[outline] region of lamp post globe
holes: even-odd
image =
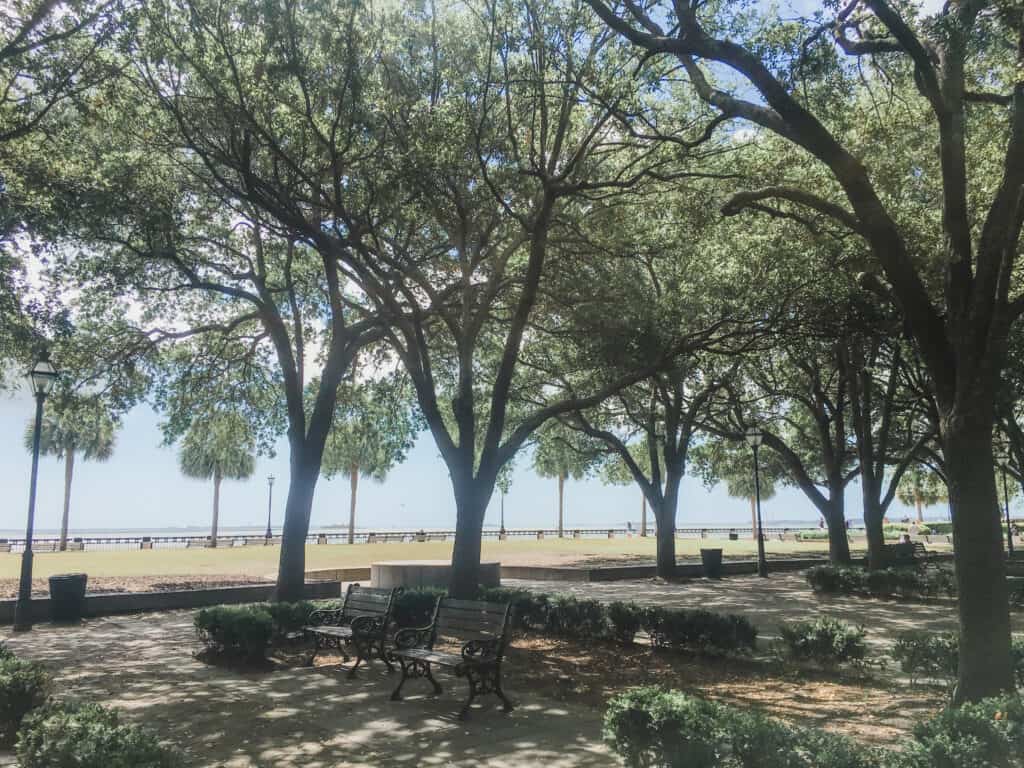
[[[758,558],[757,573],[762,578],[768,577],[768,571],[765,550],[760,498],[759,461],[758,452],[763,440],[763,431],[755,425],[745,429],[744,438],[752,450],[754,461],[755,498],[756,506]]]
[[[15,606],[12,630],[17,631],[29,631],[32,627],[32,611],[31,592],[33,561],[32,541],[34,533],[34,522],[41,429],[45,397],[52,392],[59,376],[58,371],[49,359],[48,353],[44,350],[36,363],[28,374],[29,385],[36,400],[28,510],[25,541],[22,555],[18,594]]]

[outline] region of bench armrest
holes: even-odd
[[[343,612],[340,608],[338,609],[317,609],[310,613],[308,620],[308,624],[312,626],[339,626],[342,624]]]
[[[395,635],[394,639],[395,649],[402,650],[416,648],[428,648],[432,631],[432,626],[417,628],[406,628],[398,630]]]
[[[355,617],[350,624],[354,636],[369,638],[376,638],[382,636],[386,629],[384,616],[377,616],[363,615]]]
[[[461,653],[464,661],[475,663],[485,663],[498,660],[500,656],[501,644],[499,637],[485,640],[473,640],[466,643],[462,646]]]

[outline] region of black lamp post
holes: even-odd
[[[1009,509],[1007,478],[1007,469],[1010,462],[1009,454],[1002,453],[997,456],[997,461],[1001,468],[1004,501],[1004,505],[1007,533],[1007,544],[1008,556],[1012,558],[1014,555],[1014,551],[1012,537],[1012,528]]]
[[[32,629],[32,615],[31,594],[33,561],[32,542],[34,530],[34,522],[41,425],[45,398],[52,390],[58,375],[57,371],[49,360],[48,353],[44,350],[35,366],[29,373],[30,384],[36,399],[36,410],[33,437],[33,444],[28,511],[25,544],[22,556],[18,595],[15,605],[13,631],[26,631]]]
[[[268,544],[272,538],[271,520],[272,502],[272,491],[275,478],[272,474],[267,476],[268,488],[268,509],[267,526],[265,536]]]
[[[760,500],[759,470],[758,451],[763,439],[763,433],[757,426],[746,429],[745,438],[752,449],[754,461],[754,470],[755,492],[757,524],[758,558],[758,575],[763,578],[768,576],[768,571],[765,553]]]

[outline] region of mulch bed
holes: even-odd
[[[234,575],[182,576],[163,576],[102,577],[88,577],[87,594],[188,590],[266,583],[273,583],[268,579],[254,576]],[[0,599],[17,597],[18,583],[17,579],[0,579]],[[34,597],[45,598],[49,596],[49,586],[47,578],[37,578],[33,580],[32,591]]]

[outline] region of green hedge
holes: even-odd
[[[660,687],[643,687],[613,697],[604,717],[604,740],[633,768],[668,766],[675,768],[1009,768],[1019,766],[1018,757],[1024,748],[1024,707],[1019,697],[1009,696],[948,710],[914,728],[912,739],[898,751],[863,746],[847,738],[812,728],[793,727],[756,713],[747,712]]]
[[[21,768],[176,768],[182,764],[177,753],[161,745],[153,734],[136,726],[122,723],[117,711],[97,705],[67,702],[47,705],[35,710],[27,717],[18,737],[17,754]]]
[[[877,597],[898,597],[906,599],[928,599],[943,595],[953,597],[957,592],[955,576],[951,568],[941,566],[924,568],[906,567],[888,568],[871,571],[864,568],[852,566],[819,565],[808,568],[804,577],[815,592],[827,594],[841,594]]]
[[[788,654],[791,658],[825,664],[837,664],[849,662],[860,663],[865,657],[867,651],[864,628],[855,627],[835,618],[824,616],[811,621],[796,622],[785,624],[780,627],[780,634]]]
[[[210,651],[218,655],[237,657],[253,662],[265,659],[271,640],[275,633],[273,618],[265,605],[246,605],[242,606],[218,606],[201,609],[194,618],[194,625],[200,639]]]
[[[51,687],[51,679],[40,664],[15,657],[5,646],[0,655],[0,747],[8,747],[14,744],[16,735],[24,717],[32,710],[44,704],[48,698]]]
[[[902,670],[910,676],[912,684],[922,677],[938,679],[951,685],[957,679],[959,655],[959,636],[956,632],[940,633],[916,630],[911,630],[898,635],[891,654]],[[1012,640],[1011,652],[1016,684],[1020,688],[1024,689],[1024,637],[1014,636]]]

